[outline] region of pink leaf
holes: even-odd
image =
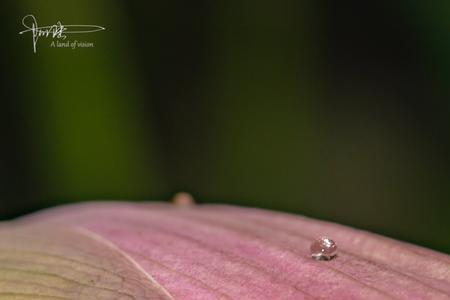
[[[0,225],[0,299],[259,299],[450,299],[450,257],[444,254],[370,233],[331,223],[293,215],[262,210],[219,205],[191,205],[190,199],[184,199],[175,205],[159,203],[137,204],[114,202],[80,204],[52,209]],[[308,248],[314,239],[325,234],[336,241],[339,250],[338,257],[328,261],[317,261],[311,258]]]

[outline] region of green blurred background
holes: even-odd
[[[1,96],[0,219],[7,219],[50,206],[71,202],[100,199],[167,200],[177,191],[189,191],[202,203],[225,203],[281,210],[333,221],[369,230],[450,253],[450,1],[379,1],[367,3],[355,0],[333,1],[294,0],[244,1],[171,0],[165,1],[4,1],[0,10],[2,82]],[[95,42],[95,48],[66,49],[49,47],[52,38],[39,38],[37,54],[33,54],[31,34],[20,35],[22,17],[33,13],[40,26],[54,24],[94,24],[106,27],[106,31],[68,36],[69,40]]]

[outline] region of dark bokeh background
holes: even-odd
[[[46,207],[69,202],[99,199],[122,199],[133,200],[166,199],[179,190],[192,192],[200,202],[220,202],[282,210],[330,220],[373,231],[450,253],[450,4],[446,1],[297,1],[205,1],[42,1],[21,0],[4,2],[0,10],[2,84],[1,95],[0,218],[5,219]],[[57,49],[49,47],[52,38],[40,38],[37,53],[32,52],[31,35],[20,35],[22,16],[32,13],[41,25],[50,25],[59,20],[64,24],[94,24],[106,27],[107,31],[67,37],[96,43],[94,49]]]

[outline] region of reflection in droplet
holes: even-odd
[[[335,242],[331,239],[327,237],[321,237],[313,241],[310,247],[310,251],[311,257],[317,260],[329,260],[334,258],[337,254],[337,246]]]

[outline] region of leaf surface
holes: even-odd
[[[259,299],[450,299],[450,257],[441,253],[367,232],[336,224],[288,214],[256,209],[219,205],[178,205],[159,203],[138,204],[115,202],[93,202],[50,209],[0,225],[0,299]],[[323,235],[331,237],[338,245],[339,255],[330,261],[316,261],[310,257],[309,246],[313,239]]]

